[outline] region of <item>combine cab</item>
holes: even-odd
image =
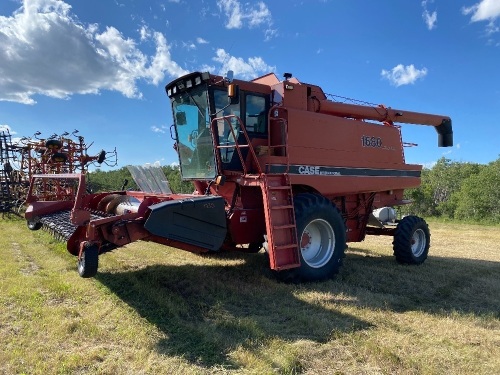
[[[403,198],[404,189],[420,186],[421,165],[405,164],[400,123],[431,125],[437,130],[439,146],[448,147],[454,143],[450,117],[392,109],[382,106],[338,103],[330,99],[319,86],[302,83],[287,74],[282,82],[273,73],[248,82],[196,72],[177,79],[166,86],[175,121],[172,127],[182,178],[194,182],[195,192],[187,195],[174,194],[168,190],[161,172],[153,168],[133,168],[131,172],[142,191],[88,194],[85,189],[85,177],[78,173],[57,176],[37,175],[32,177],[26,217],[30,228],[35,229],[44,225],[67,242],[68,251],[78,257],[80,276],[93,276],[98,271],[98,254],[140,239],[157,242],[193,252],[228,250],[255,252],[263,247],[269,256],[270,266],[282,279],[308,281],[328,279],[339,272],[347,242],[360,242],[368,235],[388,235],[394,237],[393,246],[395,257],[401,263],[420,264],[427,258],[430,242],[429,228],[423,219],[412,215],[396,221],[393,207],[407,203]],[[60,199],[43,199],[51,189],[59,192]]]

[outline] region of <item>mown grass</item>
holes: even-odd
[[[333,281],[300,285],[278,283],[269,270],[265,254],[222,254],[215,256],[200,256],[150,243],[140,242],[101,256],[99,273],[95,279],[82,279],[77,275],[75,258],[45,232],[29,232],[21,220],[0,220],[0,373],[10,374],[345,374],[500,374],[500,227],[431,222],[432,242],[431,255],[425,264],[415,267],[398,265],[392,257],[391,237],[372,237],[360,244],[351,244],[340,274]]]

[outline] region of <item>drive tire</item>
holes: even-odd
[[[339,210],[327,199],[321,195],[309,193],[303,193],[294,197],[294,205],[301,266],[293,269],[278,272],[279,278],[285,281],[294,282],[309,282],[325,280],[333,277],[339,272],[342,262],[346,245],[346,230],[344,222]]]
[[[411,264],[415,265],[422,264],[427,258],[430,245],[430,232],[427,224],[424,219],[417,216],[405,216],[398,224],[394,235],[393,246],[394,254],[398,262],[402,264]]]
[[[80,259],[77,261],[78,271],[79,275],[83,278],[89,278],[93,277],[97,274],[98,266],[98,261],[99,249],[96,244],[92,244],[86,243]]]

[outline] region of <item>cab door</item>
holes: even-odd
[[[236,144],[243,145],[247,143],[240,125],[243,124],[250,139],[257,138],[261,138],[266,139],[268,133],[267,124],[268,126],[269,97],[266,95],[240,91],[240,99],[238,104],[234,104],[228,105],[227,91],[221,90],[214,90],[215,116],[217,119],[217,131],[216,138],[220,146],[226,146],[218,150],[222,164],[223,170],[243,171],[240,159],[236,150]],[[248,147],[240,148],[244,161],[248,153]]]

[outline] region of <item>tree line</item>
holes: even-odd
[[[430,169],[423,169],[421,187],[407,190],[404,197],[414,202],[402,208],[402,214],[414,214],[425,217],[438,217],[477,222],[500,224],[500,158],[486,165],[481,164],[453,161],[443,157]]]
[[[139,190],[133,179],[130,172],[125,166],[119,169],[108,171],[103,171],[98,169],[87,174],[88,185],[93,192],[132,190]],[[183,181],[182,182],[179,167],[163,166],[161,168],[166,176],[172,191],[176,193],[192,193],[194,190],[193,184],[189,181]]]
[[[486,165],[482,164],[453,161],[443,157],[430,169],[424,168],[422,172],[422,182],[420,187],[405,191],[405,198],[413,202],[401,208],[401,214],[412,214],[424,217],[438,217],[477,222],[500,224],[500,158]],[[117,170],[107,171],[98,170],[87,174],[92,192],[113,191],[127,189],[138,190],[127,168],[123,167]],[[178,193],[191,193],[194,189],[191,181],[182,181],[179,167],[164,166],[162,168],[170,184],[172,191]]]

